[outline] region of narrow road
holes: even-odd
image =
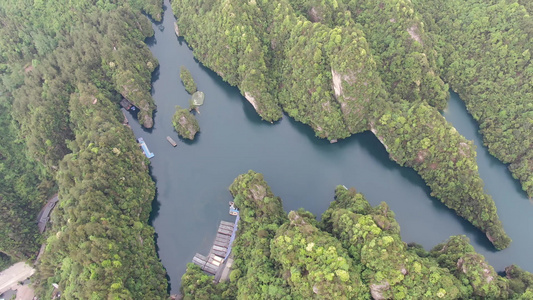
[[[0,272],[0,294],[1,294],[8,290],[12,287],[16,286],[18,282],[26,279],[32,275],[36,271],[24,262],[20,262],[13,265],[4,271]]]

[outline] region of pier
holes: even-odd
[[[139,138],[138,141],[140,145],[140,146],[144,153],[147,158],[151,158],[155,156],[154,155],[152,152],[150,152],[146,144],[143,139],[144,138]]]
[[[225,270],[231,266],[232,258],[227,259],[231,253],[231,245],[235,237],[239,218],[238,214],[235,223],[221,221],[217,231],[217,234],[213,243],[211,250],[207,256],[197,253],[194,257],[192,262],[201,267],[202,270],[212,275],[215,275],[215,282],[218,282],[224,274],[228,277],[229,270]],[[222,267],[226,265],[226,268]]]

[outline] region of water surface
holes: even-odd
[[[444,115],[464,135],[478,144],[478,160],[480,172],[487,185],[487,190],[494,198],[506,230],[514,240],[510,248],[496,253],[483,234],[429,195],[429,190],[418,174],[411,169],[399,166],[390,160],[384,148],[371,133],[360,134],[334,144],[315,138],[311,129],[284,116],[282,120],[274,125],[261,121],[251,105],[242,97],[237,89],[225,83],[214,73],[196,61],[184,40],[175,36],[173,26],[174,18],[167,0],[163,23],[154,23],[155,37],[147,41],[154,56],[159,60],[160,66],[153,75],[153,96],[157,105],[154,128],[148,131],[141,128],[136,121],[130,121],[136,137],[143,137],[155,157],[151,159],[151,171],[158,188],[151,221],[157,233],[158,253],[170,277],[172,292],[178,292],[180,278],[196,252],[208,254],[220,220],[233,221],[228,212],[228,202],[231,198],[228,188],[236,176],[251,169],[262,173],[275,194],[281,197],[287,212],[302,207],[319,216],[333,199],[335,186],[342,184],[362,192],[373,206],[385,200],[394,211],[401,227],[403,241],[421,243],[427,250],[452,235],[467,234],[478,252],[483,254],[498,271],[514,262],[533,272],[533,262],[528,256],[528,250],[533,248],[533,229],[532,207],[516,181],[512,179],[505,166],[489,155],[481,145],[476,125],[466,111],[460,99],[454,94]],[[179,69],[181,65],[187,66],[195,79],[198,87],[207,96],[197,118],[202,131],[194,142],[186,142],[178,138],[171,121],[176,105],[188,108],[189,97],[179,79]],[[175,149],[166,140],[167,135],[179,142]]]

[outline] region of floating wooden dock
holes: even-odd
[[[169,136],[166,137],[166,138],[169,143],[174,147],[178,146],[177,145],[177,143]]]
[[[235,233],[237,229],[237,225],[239,218],[237,216],[235,223],[221,221],[217,231],[217,234],[214,241],[210,252],[207,257],[197,253],[194,257],[192,262],[202,268],[202,270],[213,275],[215,275],[221,266],[225,261],[231,251],[231,244],[235,236]]]

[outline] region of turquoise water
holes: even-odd
[[[394,211],[401,227],[403,241],[420,243],[428,249],[454,235],[467,234],[478,252],[483,253],[498,272],[514,262],[533,272],[533,263],[528,256],[528,250],[533,248],[533,232],[527,229],[533,227],[533,208],[517,182],[513,180],[505,166],[489,155],[481,145],[476,125],[466,111],[460,99],[454,94],[444,115],[466,137],[475,141],[477,145],[479,169],[488,191],[494,198],[506,230],[513,239],[512,247],[497,253],[483,234],[429,195],[429,190],[418,174],[409,168],[404,168],[389,160],[387,151],[371,133],[360,134],[334,144],[316,138],[310,128],[285,117],[276,124],[262,122],[249,103],[242,97],[237,89],[226,84],[214,73],[196,61],[184,40],[175,36],[173,24],[174,20],[168,0],[164,2],[166,8],[163,23],[154,23],[155,37],[147,41],[154,56],[159,60],[160,66],[153,74],[153,96],[158,107],[153,130],[144,130],[132,119],[130,123],[137,137],[142,137],[155,156],[151,161],[151,171],[158,188],[151,220],[157,234],[158,253],[169,275],[173,294],[178,291],[180,278],[196,252],[208,254],[220,220],[233,221],[228,212],[228,202],[231,198],[228,188],[236,176],[251,169],[262,173],[276,195],[282,197],[285,209],[289,211],[303,207],[319,216],[333,199],[335,185],[341,184],[355,188],[364,194],[374,206],[385,200]],[[186,66],[195,78],[198,88],[205,93],[205,102],[197,116],[201,131],[194,142],[186,142],[178,138],[171,121],[176,105],[188,108],[189,97],[179,79],[180,65]],[[167,134],[179,143],[174,149],[166,140]]]

